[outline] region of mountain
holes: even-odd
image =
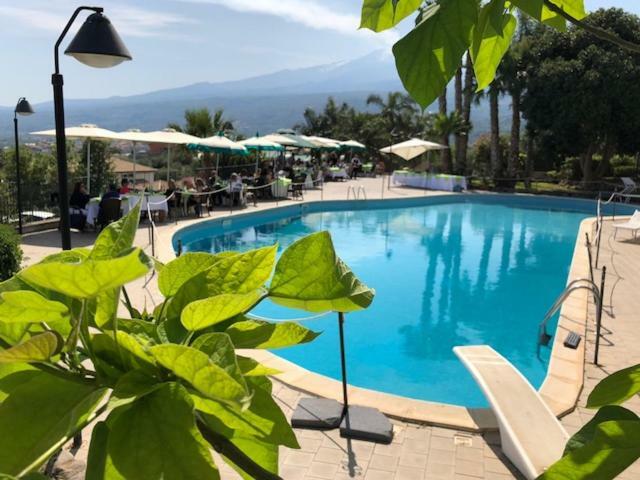
[[[366,98],[371,93],[384,93],[403,89],[396,72],[393,57],[385,51],[377,51],[354,60],[298,69],[289,69],[241,80],[214,83],[206,82],[130,96],[117,96],[101,99],[65,100],[66,125],[93,123],[102,127],[118,131],[134,128],[153,130],[164,128],[169,122],[182,122],[184,110],[188,108],[206,107],[211,109],[224,108],[226,115],[234,120],[241,133],[252,135],[256,132],[266,133],[301,122],[304,108],[322,109],[330,95],[340,102],[346,102],[358,109],[366,109]],[[26,132],[54,128],[52,101],[34,105],[37,114],[21,119],[21,131]],[[473,109],[474,137],[488,129],[488,110],[485,103]],[[11,120],[13,107],[0,107],[0,117],[8,121],[0,122],[0,142],[10,140],[13,134]]]

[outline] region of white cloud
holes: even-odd
[[[18,6],[0,5],[0,24],[7,21],[7,25],[25,25],[29,27],[49,32],[61,32],[76,7],[75,3],[65,1],[45,2],[38,0],[25,0]],[[143,9],[122,4],[109,4],[109,8],[105,11],[105,15],[110,18],[117,27],[118,32],[123,35],[135,37],[150,37],[160,35],[167,35],[166,30],[169,26],[194,22],[190,19],[176,14]],[[74,31],[81,25],[81,21],[74,22]]]
[[[388,45],[397,41],[399,37],[395,31],[388,31],[375,34],[367,30],[359,30],[360,18],[353,14],[338,12],[327,5],[315,0],[180,0],[192,3],[204,3],[221,6],[234,11],[256,13],[280,17],[285,20],[301,24],[307,27],[319,30],[330,30],[341,34],[357,36],[363,38],[369,37],[373,41],[381,42]]]

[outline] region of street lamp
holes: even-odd
[[[108,18],[104,16],[102,7],[81,6],[76,9],[55,44],[54,54],[55,72],[52,76],[56,133],[57,166],[58,170],[60,221],[60,226],[62,241],[62,248],[68,251],[71,247],[69,209],[66,142],[63,95],[63,78],[59,70],[59,46],[79,13],[84,10],[94,11],[87,18],[65,51],[65,54],[72,56],[82,63],[95,68],[107,68],[115,66],[126,60],[131,60],[132,57]]]
[[[21,177],[20,162],[18,126],[18,115],[27,116],[35,112],[25,97],[21,97],[18,102],[14,110],[14,126],[15,148],[16,175],[17,199],[19,234],[23,234],[22,207]]]

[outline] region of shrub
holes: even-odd
[[[20,247],[20,237],[13,228],[8,225],[0,225],[0,281],[3,281],[9,278],[19,270],[22,259],[22,251]]]
[[[245,478],[277,479],[279,447],[300,448],[294,433],[273,395],[269,376],[278,372],[248,356],[237,354],[236,349],[252,350],[284,348],[311,341],[319,334],[291,321],[269,322],[250,316],[250,310],[267,298],[281,306],[313,312],[336,311],[346,313],[369,307],[375,293],[360,281],[336,255],[328,232],[318,232],[294,242],[276,259],[277,245],[244,252],[187,253],[164,265],[148,257],[141,249],[132,247],[139,220],[140,204],[125,217],[102,231],[92,250],[81,248],[56,253],[20,272],[0,286],[0,478],[31,478],[53,452],[95,420],[89,448],[86,477],[93,479],[220,479],[211,448]],[[164,299],[153,311],[135,309],[122,294],[130,316],[117,314],[121,293],[129,282],[149,274],[156,269],[154,278]]]

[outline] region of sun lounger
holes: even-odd
[[[613,225],[614,229],[615,229],[614,234],[614,240],[616,236],[619,229],[628,230],[632,232],[634,238],[636,238],[637,233],[640,228],[640,211],[636,210],[629,220],[627,222]]]
[[[540,395],[517,369],[503,357],[489,346],[466,346],[453,348],[454,352],[470,372],[488,400],[498,421],[503,452],[520,472],[528,479],[535,479],[554,463],[561,458],[569,436]]]

